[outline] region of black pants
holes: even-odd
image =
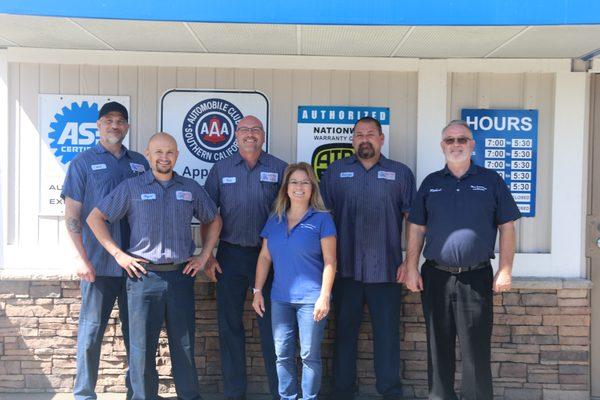
[[[468,400],[493,400],[491,369],[491,337],[493,322],[493,296],[492,292],[493,272],[491,267],[455,274],[439,270],[425,264],[421,272],[423,280],[422,304],[426,323],[428,351],[428,371],[429,399],[444,400],[457,400],[454,390],[455,360],[455,345],[457,333],[461,347],[462,373],[461,398]]]

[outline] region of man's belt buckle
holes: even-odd
[[[460,274],[462,271],[462,267],[459,266],[457,272],[456,270],[456,274]]]

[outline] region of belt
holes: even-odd
[[[441,265],[436,262],[437,261],[431,260],[426,260],[425,265],[430,266],[439,270],[451,273],[452,274],[458,274],[471,271],[482,269],[487,267],[491,267],[491,264],[489,260],[470,266],[452,267]]]
[[[178,264],[170,263],[163,264],[145,263],[141,263],[141,264],[146,270],[158,272],[168,272],[180,270],[185,263],[176,263]]]
[[[220,240],[220,244],[223,244],[227,246],[232,247],[238,248],[243,250],[256,251],[260,251],[261,247],[260,245],[258,246],[245,246],[237,244],[236,244],[222,240]]]

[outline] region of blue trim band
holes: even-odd
[[[63,0],[59,2],[47,0],[30,1],[18,0],[2,0],[0,4],[0,13],[23,15],[54,16],[59,17],[122,19],[200,22],[351,25],[404,25],[457,26],[548,25],[600,24],[600,0],[489,0],[485,1],[467,0],[446,1],[442,0],[375,0],[368,2],[353,0],[306,0],[302,1],[268,0],[217,0],[201,2],[197,0],[172,0],[167,3],[162,0],[89,0]]]

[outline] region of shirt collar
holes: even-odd
[[[346,159],[348,164],[353,164],[359,162],[358,158],[355,153],[353,155],[346,158],[345,157],[345,161]],[[380,154],[380,157],[378,161],[374,165],[380,164],[378,165],[382,166],[386,163],[388,159],[382,154]]]
[[[257,160],[257,163],[259,163],[262,165],[266,165],[268,162],[268,158],[267,154],[263,151],[261,149],[261,152]],[[238,151],[232,155],[234,164],[238,165],[245,161],[242,157]]]
[[[465,177],[469,175],[474,175],[478,173],[478,168],[476,164],[475,164],[473,160],[470,160],[470,165],[463,177]],[[447,163],[442,171],[444,175],[453,175],[449,168],[448,168],[448,167]]]
[[[99,141],[93,148],[96,153],[98,154],[109,153],[109,152]],[[123,145],[121,145],[121,148],[123,156],[127,156],[128,158],[132,158],[129,150]]]
[[[149,185],[155,182],[155,180],[158,184],[158,180],[155,177],[151,169],[148,170],[142,174],[142,182],[147,185]],[[184,178],[179,175],[174,171],[173,176],[170,182],[182,184],[184,180]]]

